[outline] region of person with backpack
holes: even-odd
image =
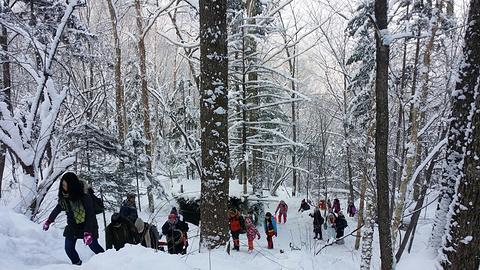
[[[145,247],[154,249],[158,249],[160,236],[156,226],[143,221],[141,218],[137,218],[136,223],[135,221],[135,226],[137,229],[139,236],[139,241],[141,245]]]
[[[274,218],[272,218],[272,214],[269,212],[267,212],[265,216],[264,224],[264,230],[267,236],[268,249],[273,249],[273,236],[277,236],[277,228],[276,223]]]
[[[166,236],[167,242],[168,252],[171,254],[178,254],[182,253],[184,246],[184,242],[183,231],[185,230],[183,227],[184,222],[179,222],[177,216],[174,214],[169,214],[168,219],[162,227],[162,234]]]
[[[314,214],[311,213],[308,215],[314,219],[313,222],[314,231],[315,235],[313,239],[316,239],[323,240],[322,232],[321,228],[323,223],[324,223],[324,218],[321,216],[320,209],[317,207],[314,208]]]
[[[253,241],[257,235],[258,239],[262,238],[261,237],[260,234],[258,230],[249,217],[246,217],[245,219],[245,223],[246,231],[248,242],[248,252],[251,254],[254,248],[253,245]]]
[[[120,209],[120,215],[130,220],[133,225],[138,217],[138,216],[135,199],[136,195],[133,193],[129,193],[128,195],[127,193],[127,198],[123,203]]]
[[[335,242],[338,244],[344,244],[344,240],[339,238],[342,238],[344,235],[344,230],[348,225],[344,215],[343,215],[342,211],[339,211],[338,215],[335,221],[335,225],[336,237],[337,241]]]
[[[59,187],[58,196],[58,203],[51,213],[43,226],[43,230],[47,231],[51,223],[53,223],[61,211],[65,211],[67,218],[67,225],[64,230],[63,236],[65,237],[65,251],[72,264],[81,266],[82,262],[75,248],[76,243],[78,239],[83,239],[84,244],[88,246],[96,254],[105,252],[98,242],[99,235],[98,230],[99,229],[95,213],[93,207],[92,199],[88,193],[88,184],[84,181],[78,179],[77,175],[71,172],[67,172],[62,176]]]
[[[114,213],[111,217],[111,222],[106,228],[106,246],[107,250],[110,249],[115,248],[117,251],[122,248],[127,244],[138,244],[140,241],[139,235],[137,229],[134,224],[130,222],[130,220],[122,216],[118,213]]]
[[[228,216],[230,228],[231,233],[234,245],[234,250],[240,251],[239,250],[239,246],[240,242],[239,241],[239,237],[240,233],[245,232],[245,223],[243,218],[240,214],[238,210],[234,209],[230,209],[229,212]]]
[[[288,209],[288,205],[286,204],[284,200],[281,200],[278,205],[275,212],[275,214],[276,216],[278,211],[279,212],[278,219],[278,223],[281,223],[282,217],[282,215],[284,219],[284,223],[286,223]]]
[[[177,216],[177,219],[178,223],[182,223],[178,226],[182,228],[183,237],[184,245],[182,252],[182,254],[186,254],[187,248],[189,246],[188,241],[188,237],[187,233],[189,229],[188,223],[184,221],[184,219],[183,215],[179,214],[176,208],[177,207],[172,207],[170,214],[173,214]]]

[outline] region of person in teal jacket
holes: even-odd
[[[273,236],[277,236],[277,229],[276,222],[274,218],[272,218],[272,214],[269,212],[267,212],[265,216],[264,224],[264,230],[267,236],[268,249],[273,249]]]

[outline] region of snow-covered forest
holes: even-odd
[[[56,203],[59,181],[64,172],[73,171],[103,196],[108,214],[117,211],[128,192],[137,194],[139,212],[153,216],[167,203],[182,206],[197,204],[196,214],[200,217],[198,250],[203,253],[226,246],[230,236],[226,215],[234,200],[247,209],[255,199],[287,197],[293,201],[309,198],[315,206],[319,201],[338,197],[344,202],[354,202],[359,211],[350,229],[358,228],[353,246],[361,255],[359,269],[371,269],[376,250],[380,252],[381,269],[393,269],[415,245],[418,224],[428,206],[436,208],[427,245],[437,269],[480,269],[480,172],[480,109],[480,0],[358,0],[354,1],[290,0],[129,0],[125,1],[47,0],[14,1],[6,0],[0,3],[0,146],[0,204],[26,217],[33,223],[44,223]],[[199,196],[185,196],[180,183],[200,183]],[[232,189],[242,191],[232,196]]]

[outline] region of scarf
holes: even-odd
[[[66,214],[72,213],[76,224],[80,224],[86,221],[86,212],[81,199],[74,201],[70,200],[69,197],[68,193],[64,193],[62,192],[63,197],[61,199],[61,204],[63,209],[65,210]]]

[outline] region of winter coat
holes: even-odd
[[[113,246],[117,250],[121,249],[128,243],[132,244],[136,244],[140,242],[139,233],[138,235],[137,229],[134,224],[124,217],[120,217],[121,221],[119,227],[115,227],[113,223],[110,223],[106,228],[106,250],[111,249]]]
[[[277,214],[278,210],[280,214],[286,214],[288,211],[288,205],[284,202],[286,201],[281,200],[279,204],[276,209],[275,214]]]
[[[160,238],[160,236],[156,226],[149,224],[145,222],[143,231],[139,234],[140,242],[142,246],[151,248],[156,249],[158,249],[158,241]]]
[[[230,227],[231,232],[244,231],[245,231],[245,222],[243,218],[237,210],[233,211],[229,211],[229,215],[228,215]]]
[[[254,240],[257,235],[259,239],[260,238],[260,234],[258,230],[254,224],[252,222],[250,218],[246,218],[248,219],[245,219],[246,233],[248,241],[252,241]]]
[[[338,199],[334,199],[333,205],[333,209],[335,213],[337,213],[341,210],[340,203]]]
[[[272,218],[265,218],[263,226],[264,226],[264,231],[265,231],[267,235],[272,235],[276,233],[277,233],[277,228],[276,224],[275,219],[271,217]]]
[[[303,211],[311,209],[310,208],[310,206],[305,200],[304,198],[301,203],[300,208],[299,207],[298,211]]]
[[[335,227],[337,231],[345,229],[348,225],[346,220],[344,216],[344,215],[339,214],[335,220]]]
[[[354,215],[356,211],[356,207],[352,204],[349,204],[347,208],[347,213],[351,215],[352,216]]]
[[[67,225],[64,230],[63,236],[68,238],[79,239],[83,239],[85,232],[90,232],[95,240],[99,237],[98,228],[99,228],[93,206],[93,202],[88,192],[88,185],[84,180],[79,180],[81,188],[81,194],[80,198],[76,200],[72,199],[72,195],[71,193],[60,195],[62,193],[60,190],[59,194],[58,204],[47,218],[53,222],[61,211],[65,211],[67,218]]]
[[[135,203],[127,199],[127,200],[124,201],[120,209],[120,215],[123,217],[127,218],[133,223],[135,223],[138,217],[137,209]]]
[[[182,223],[177,219],[174,223],[166,222],[165,223],[162,227],[162,234],[166,236],[167,240],[168,253],[172,254],[177,254],[182,253],[183,248],[185,244],[185,240],[183,231],[185,230],[183,221]]]
[[[335,229],[336,223],[335,216],[333,213],[329,213],[327,216],[325,223],[326,228],[327,232],[327,233],[329,237],[334,239],[335,238],[335,234],[336,230]]]

